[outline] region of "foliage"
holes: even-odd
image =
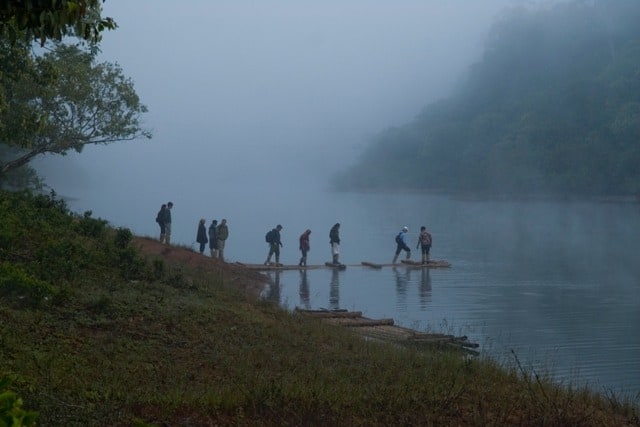
[[[101,17],[101,0],[24,0],[22,1],[5,1],[0,4],[0,38],[8,38],[14,41],[19,38],[23,38],[29,41],[33,39],[38,40],[43,46],[47,39],[60,40],[67,35],[74,35],[92,43],[99,43],[103,30],[114,30],[117,26],[113,19],[108,17]]]
[[[6,160],[7,150],[0,159],[0,175],[26,164],[34,157],[46,153],[65,155],[70,149],[80,153],[84,146],[91,144],[104,144],[143,137],[151,138],[150,132],[141,128],[140,116],[148,110],[139,100],[132,81],[124,76],[118,64],[96,63],[95,53],[87,52],[76,46],[56,44],[52,50],[41,56],[33,55],[26,44],[11,44],[0,40],[0,58],[4,59],[0,68],[0,93],[4,93],[5,99],[0,101],[0,142],[17,150],[17,157]]]
[[[636,195],[640,192],[640,118],[640,25],[640,3],[633,0],[603,1],[592,2],[576,1],[556,4],[552,9],[516,9],[495,24],[487,41],[483,58],[471,67],[464,83],[449,99],[427,106],[411,123],[381,133],[364,152],[358,163],[334,181],[341,188],[417,188],[435,190],[542,194]]]
[[[22,408],[23,402],[15,393],[8,389],[11,381],[7,378],[0,378],[0,427],[28,427],[35,426],[38,414],[35,412],[26,410]]]

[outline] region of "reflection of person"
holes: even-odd
[[[203,217],[199,222],[197,232],[197,238],[196,240],[199,244],[199,254],[203,254],[205,247],[206,243],[208,243],[207,232],[205,225],[205,220]]]
[[[307,276],[307,270],[301,268],[300,273],[300,283],[299,292],[301,304],[307,309],[311,309],[310,300],[310,293],[309,284]]]
[[[340,286],[339,277],[339,270],[335,268],[332,268],[332,273],[330,285],[329,300],[329,308],[332,310],[337,310],[340,308],[339,297]]]
[[[307,254],[310,249],[310,238],[311,230],[307,229],[299,238],[299,248],[302,254],[299,262],[299,266],[307,266]]]
[[[429,254],[432,243],[432,237],[430,233],[426,229],[423,225],[420,230],[421,230],[418,239],[418,243],[416,248],[421,247],[422,255],[422,263],[424,264],[429,262]]]
[[[395,255],[391,264],[395,264],[399,255],[402,250],[406,251],[406,260],[410,259],[411,251],[406,242],[407,238],[408,229],[405,225],[402,230],[396,237],[397,248],[396,249]]]
[[[212,258],[216,258],[218,257],[217,250],[217,220],[212,220],[212,222],[208,230],[209,238],[209,245],[211,256]]]
[[[172,229],[171,224],[172,226],[172,221],[171,210],[173,206],[173,202],[168,202],[167,207],[164,212],[163,218],[163,222],[165,227],[165,242],[166,244],[170,244],[171,234]]]
[[[269,265],[271,261],[271,257],[275,254],[275,261],[277,266],[281,265],[279,261],[280,255],[280,247],[283,246],[281,242],[280,230],[282,230],[282,226],[279,224],[267,234],[267,241],[269,245],[269,249],[268,256],[263,265]]]
[[[330,240],[332,259],[333,264],[339,264],[339,249],[340,239],[339,234],[340,224],[336,223],[331,229],[329,234]]]
[[[228,237],[229,233],[226,219],[222,219],[216,230],[217,244],[217,251],[219,259],[224,262],[224,251],[225,243]]]
[[[166,228],[164,221],[164,216],[167,205],[166,204],[162,204],[160,209],[156,217],[156,221],[159,225],[160,229],[160,236],[159,241],[164,244]]]

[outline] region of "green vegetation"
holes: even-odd
[[[458,354],[402,348],[384,343],[366,341],[344,330],[282,309],[254,298],[243,289],[254,273],[201,256],[186,249],[162,247],[156,256],[131,242],[154,242],[133,237],[128,229],[112,229],[105,220],[70,213],[63,202],[47,196],[1,192],[0,197],[0,355],[0,378],[11,379],[11,393],[5,395],[6,380],[0,384],[0,419],[37,412],[39,425],[436,425],[640,425],[636,406],[612,396],[600,396],[583,389],[560,387],[514,363],[512,367],[502,367],[490,360],[466,359]]]
[[[70,151],[81,152],[86,145],[103,144],[152,136],[150,132],[142,129],[140,118],[148,109],[139,100],[132,81],[124,76],[120,66],[109,63],[96,63],[96,52],[86,52],[75,46],[56,44],[42,55],[35,54],[27,42],[11,42],[0,38],[0,184],[10,184],[19,188],[34,181],[33,175],[20,169],[35,157],[46,153],[64,155]]]
[[[21,1],[5,1],[0,4],[0,38],[7,37],[14,40],[19,38],[29,41],[36,38],[43,46],[48,39],[60,40],[66,35],[74,35],[91,43],[99,42],[102,31],[114,29],[118,26],[110,17],[101,17],[101,3],[105,0],[23,0]]]
[[[549,9],[517,9],[495,24],[487,41],[483,58],[471,67],[465,81],[450,98],[428,106],[409,124],[381,132],[364,152],[358,163],[335,179],[335,186],[342,189],[388,189],[393,188],[492,193],[609,195],[640,195],[640,90],[640,3],[634,0],[597,0],[592,2],[577,1],[560,3]]]

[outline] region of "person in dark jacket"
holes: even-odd
[[[329,234],[331,247],[332,259],[333,264],[339,264],[339,249],[340,239],[339,234],[340,224],[336,223],[331,229]]]
[[[281,266],[279,261],[280,255],[280,247],[282,247],[280,232],[282,227],[279,223],[275,228],[270,231],[267,236],[267,241],[269,244],[269,253],[264,265],[269,265],[271,260],[272,255],[276,254],[275,255],[276,266]]]
[[[203,217],[199,222],[197,232],[197,238],[196,240],[199,244],[199,250],[200,254],[203,254],[205,247],[206,243],[208,243],[207,232],[207,230],[205,226],[205,220]]]
[[[307,266],[307,254],[310,249],[310,238],[311,230],[307,229],[299,238],[299,247],[302,254],[301,258],[299,262],[299,266]]]
[[[211,256],[212,258],[216,258],[218,257],[217,244],[217,220],[212,220],[212,222],[208,230],[209,238],[209,245]]]
[[[156,221],[159,225],[160,229],[160,237],[159,239],[160,243],[164,243],[165,239],[166,229],[164,221],[165,213],[166,208],[167,208],[166,204],[162,204],[160,209],[158,213],[157,214]]]

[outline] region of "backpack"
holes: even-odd
[[[273,239],[273,230],[271,230],[267,232],[265,236],[265,241],[268,243],[272,243]]]
[[[398,234],[395,238],[395,242],[398,244],[402,244],[402,240],[401,237],[402,232]]]

